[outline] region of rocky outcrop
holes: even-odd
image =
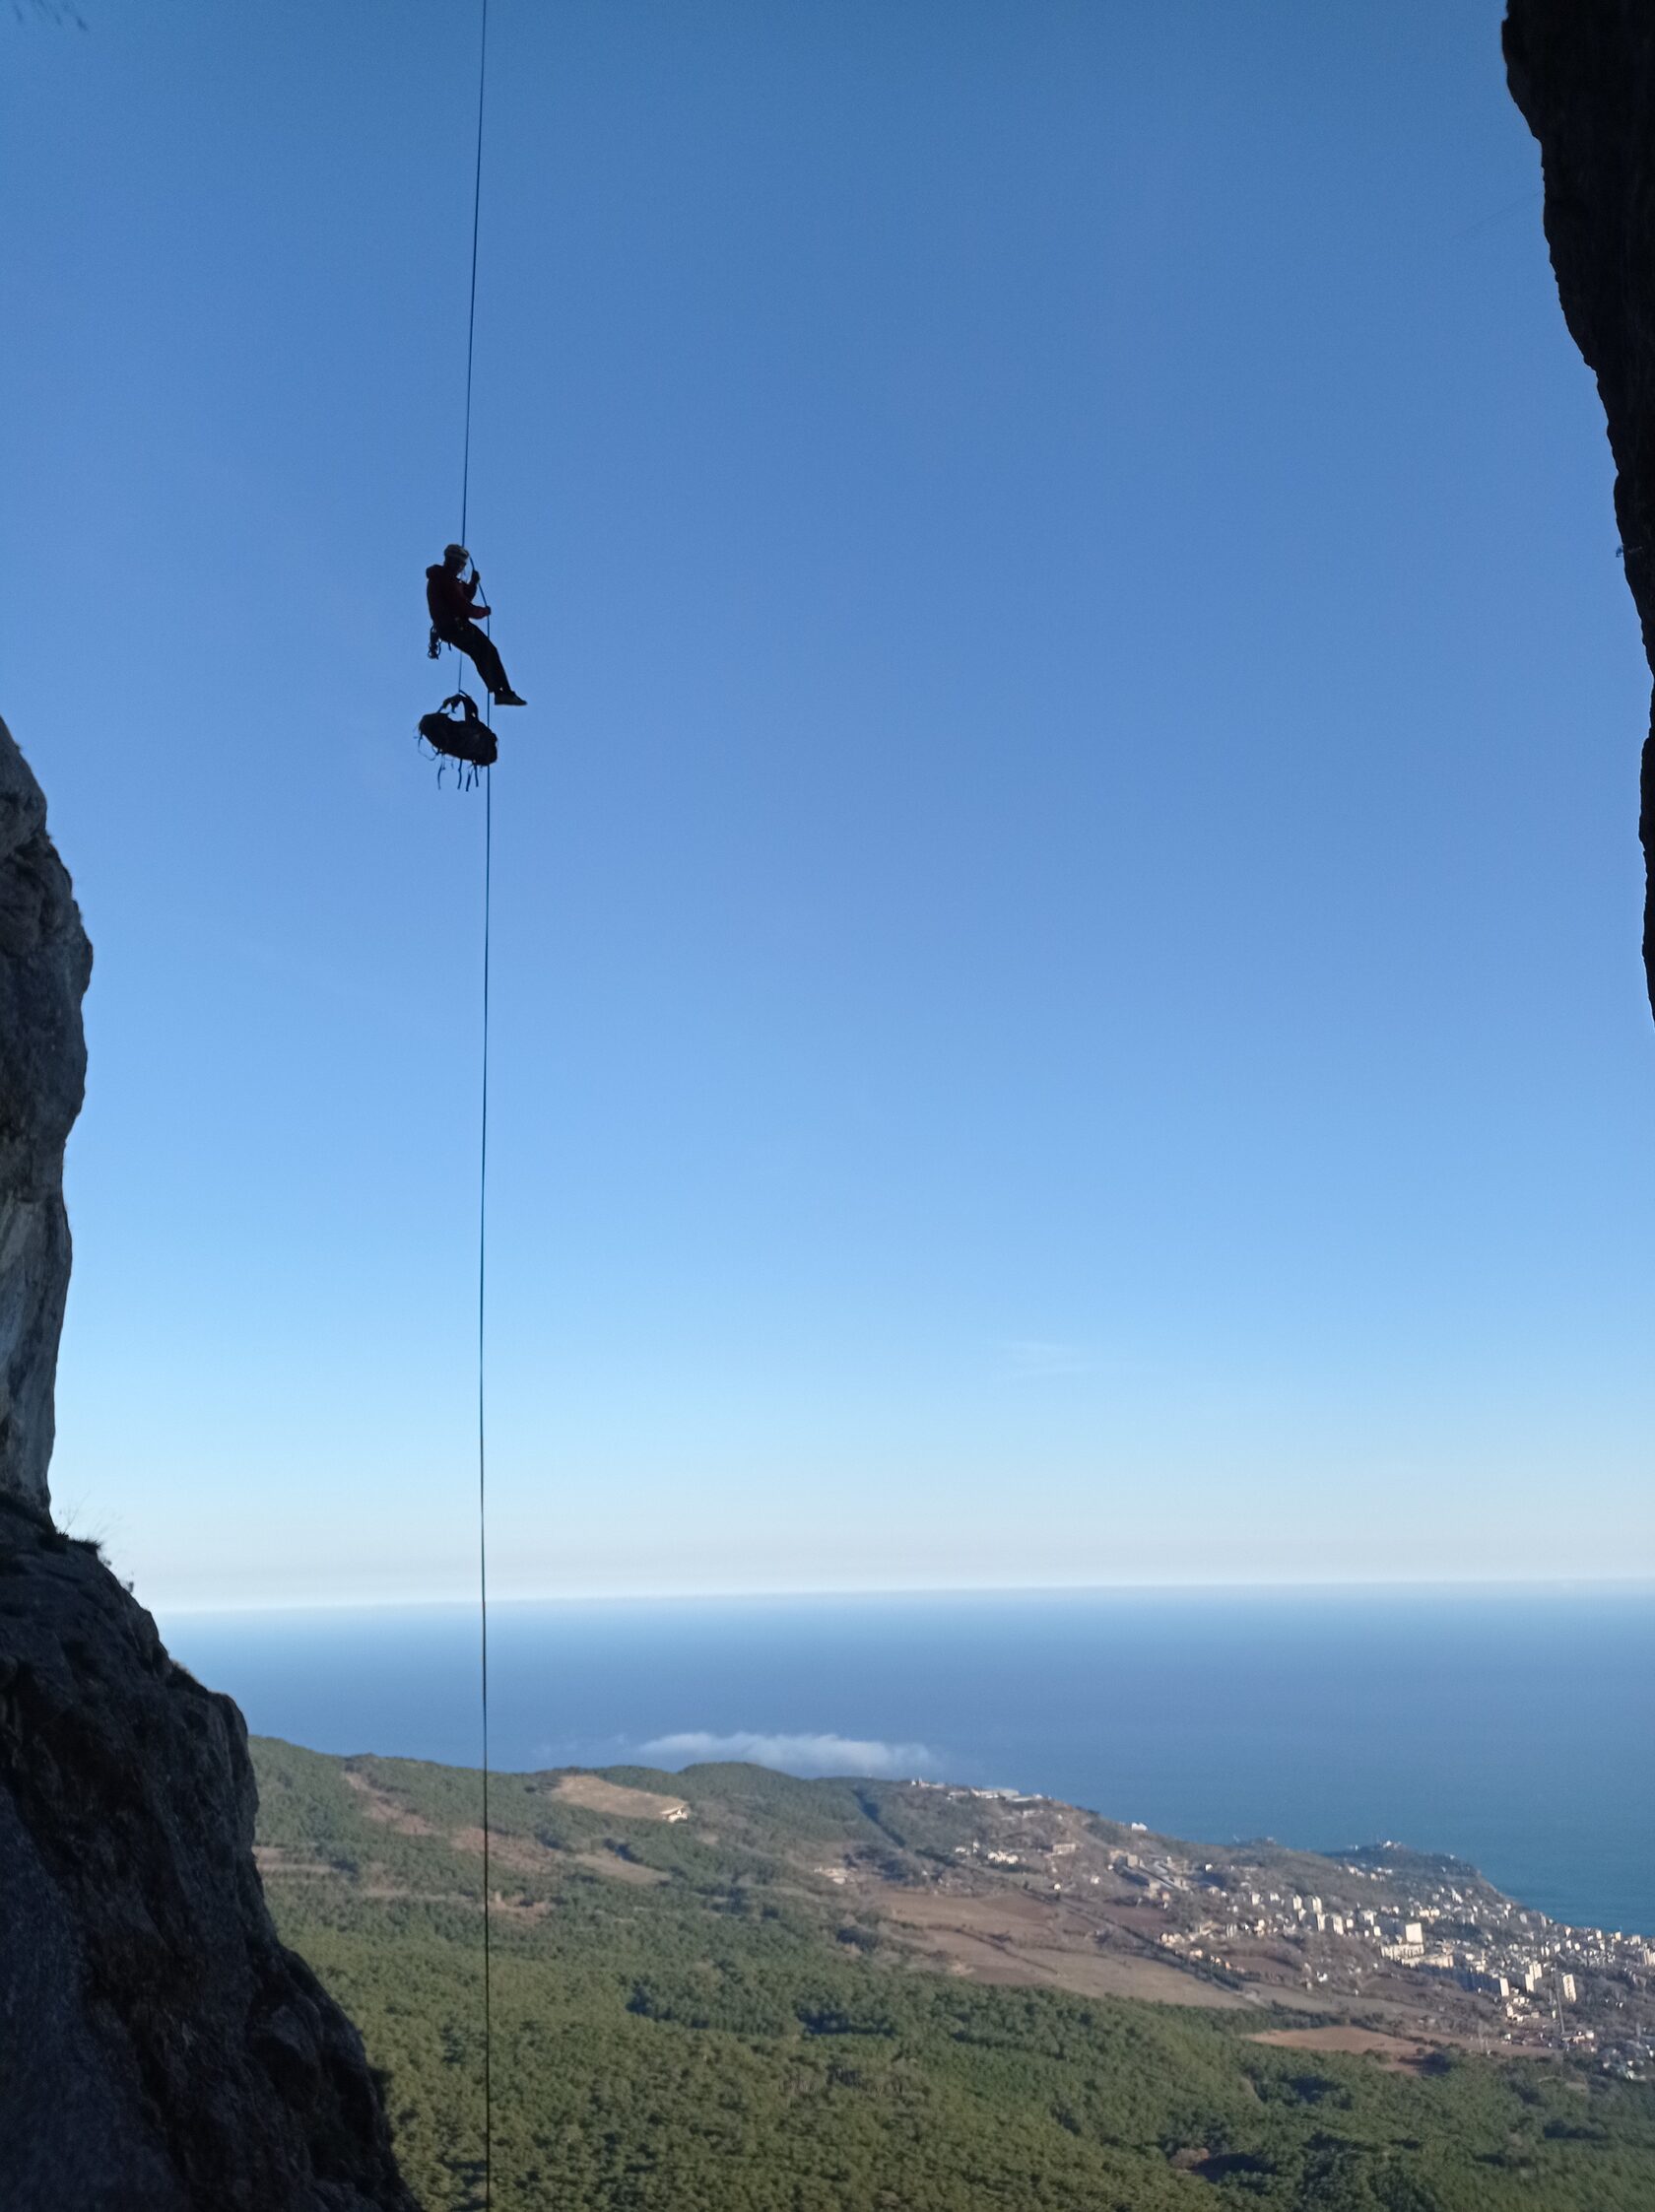
[[[44,797],[4,723],[0,721],[0,1495],[47,1506],[47,1469],[53,1443],[55,1368],[70,1270],[70,1241],[62,1190],[63,1148],[83,1099],[86,1063],[80,1005],[90,976],[92,955],[65,869],[46,833]]]
[[[256,1796],[243,1720],[232,1702],[202,1687],[168,1658],[153,1622],[89,1546],[66,1538],[26,1508],[0,1502],[0,2202],[13,2212],[415,2212],[395,2168],[383,2106],[357,2033],[301,1961],[277,1941],[252,1858]]]
[[[0,1404],[0,2207],[23,2212],[417,2212],[396,2169],[381,2095],[355,2029],[274,1932],[252,1856],[256,1793],[240,1712],[169,1660],[151,1619],[91,1547],[55,1530],[46,1508],[55,1361],[70,1263],[60,1179],[64,1142],[81,1101],[85,1060],[79,1011],[91,959],[65,872],[46,835],[40,790],[0,724],[0,1342],[5,1395]]]
[[[1646,654],[1655,672],[1655,11],[1646,0],[1510,0],[1503,35],[1509,87],[1542,151],[1547,237],[1567,326],[1598,382],[1617,470],[1615,501],[1626,575],[1641,622]],[[1655,711],[1652,707],[1651,732],[1643,747],[1640,829],[1646,859],[1644,961],[1655,1007]]]

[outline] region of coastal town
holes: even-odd
[[[1049,1928],[1099,1953],[1150,1955],[1208,1990],[1418,2033],[1469,2048],[1559,2052],[1626,2079],[1655,2080],[1655,1941],[1642,1933],[1563,1924],[1505,1896],[1464,1862],[1386,1842],[1327,1857],[1261,1841],[1222,1847],[1177,1842],[1035,1794],[915,1781],[882,1795],[885,1815],[938,1898],[982,1899],[997,1892],[1046,1906]],[[980,1910],[968,1919],[981,1936]]]

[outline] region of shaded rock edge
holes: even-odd
[[[256,1795],[243,1719],[232,1700],[206,1690],[168,1657],[153,1621],[88,1545],[65,1537],[30,1508],[0,1500],[0,2198],[11,2212],[321,2212],[415,2207],[396,2171],[382,2097],[356,2031],[303,1963],[277,1940],[252,1856]]]
[[[53,1443],[55,1371],[72,1256],[62,1190],[63,1149],[82,1103],[87,1064],[80,1005],[90,977],[92,955],[66,871],[47,834],[45,798],[6,726],[0,721],[0,1492],[44,1508],[48,1504],[47,1471]]]
[[[61,1183],[63,1147],[81,1103],[86,1066],[80,1008],[92,961],[68,877],[46,832],[44,798],[4,724],[0,724],[0,2206],[22,2212],[418,2212],[396,2169],[382,2097],[356,2031],[301,1960],[279,1943],[252,1857],[256,1794],[241,1713],[169,1659],[152,1619],[90,1547],[55,1530],[47,1508],[56,1357],[71,1261]]]
[[[1567,327],[1597,381],[1616,468],[1615,503],[1626,576],[1640,620],[1646,656],[1655,672],[1655,11],[1646,0],[1511,0],[1502,33],[1508,85],[1542,151],[1546,237]],[[1646,866],[1643,953],[1651,1002],[1655,1009],[1655,705],[1642,751],[1639,827]]]

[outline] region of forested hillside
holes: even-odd
[[[921,1939],[923,1901],[960,1852],[963,1817],[885,1783],[814,1782],[732,1768],[497,1777],[494,1786],[495,2203],[503,2211],[660,2208],[660,2212],[1196,2212],[1228,2201],[1338,2212],[1641,2212],[1655,2200],[1655,2091],[1548,2058],[1494,2058],[1373,2035],[1369,2051],[1263,2044],[1272,2030],[1338,2040],[1331,2018],[1246,2002],[1220,1981],[1180,1980],[1176,2005],[1034,1982],[1062,1970],[1013,1938],[953,1960]],[[261,1867],[283,1935],[308,1958],[363,2029],[372,2060],[386,2072],[401,2160],[430,2212],[481,2204],[481,1862],[475,1775],[377,1758],[343,1761],[259,1741]],[[866,1910],[846,1869],[879,1881],[907,1918]]]

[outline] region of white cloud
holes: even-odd
[[[644,1757],[674,1766],[712,1761],[746,1761],[799,1776],[912,1776],[937,1771],[937,1756],[924,1744],[852,1739],[833,1734],[764,1734],[743,1730],[721,1735],[699,1730],[663,1735],[640,1747]]]

